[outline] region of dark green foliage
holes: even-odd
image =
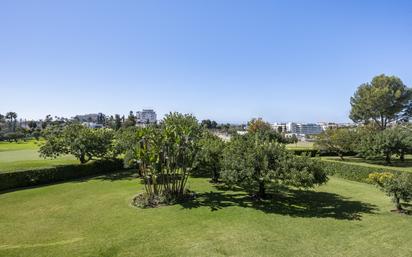
[[[134,111],[130,111],[128,116],[124,123],[123,124],[123,125],[125,128],[130,127],[132,127],[136,125],[136,117],[133,112]]]
[[[258,198],[264,198],[266,193],[267,186],[279,184],[296,186],[297,187],[312,187],[315,185],[325,183],[327,178],[318,162],[307,157],[298,157],[291,154],[285,149],[284,145],[266,139],[263,140],[255,134],[250,133],[249,135],[235,137],[228,143],[225,149],[222,163],[223,167],[222,172],[222,178],[227,184],[240,186],[250,193],[255,193]]]
[[[208,132],[204,132],[201,139],[200,139],[198,144],[199,150],[196,156],[195,167],[194,171],[195,175],[206,174],[211,177],[212,181],[216,183],[220,177],[221,163],[223,156],[223,150],[225,146],[224,142],[218,137]]]
[[[201,127],[208,129],[216,129],[218,125],[216,121],[212,121],[209,119],[205,119],[207,120],[202,120],[201,123]]]
[[[295,155],[300,156],[305,156],[314,157],[319,156],[321,155],[321,151],[314,149],[296,149],[298,150],[292,149],[286,149],[290,152]]]
[[[114,134],[111,129],[98,129],[88,128],[80,124],[73,123],[65,126],[56,125],[50,126],[45,130],[44,135],[46,142],[39,148],[40,156],[54,158],[66,154],[70,154],[76,157],[82,164],[94,158],[98,158],[113,157],[113,142]]]
[[[374,173],[378,173],[387,172],[388,170],[384,168],[373,167],[363,166],[360,165],[347,163],[340,161],[322,160],[323,169],[328,175],[335,176],[354,181],[366,183],[370,183],[368,179],[369,174]]]
[[[372,123],[377,126],[382,130],[386,128],[389,123],[395,121],[404,121],[410,119],[412,112],[412,90],[404,85],[402,81],[398,77],[392,76],[386,76],[383,74],[373,78],[371,82],[363,84],[359,87],[350,101],[352,108],[350,114],[350,118],[355,122]]]
[[[18,142],[20,140],[24,139],[25,137],[25,135],[21,132],[7,132],[9,133],[4,133],[3,136],[3,140],[5,140],[11,142],[11,141]]]
[[[410,128],[399,126],[392,128],[388,128],[384,130],[369,130],[371,129],[361,131],[361,136],[358,144],[357,145],[357,150],[360,156],[367,159],[385,159],[386,163],[390,165],[392,155],[398,155],[402,161],[404,159],[404,155],[412,149],[412,132]]]
[[[404,212],[400,201],[409,202],[412,198],[412,173],[402,172],[390,173],[384,172],[386,173],[373,173],[369,175],[369,181],[377,186],[389,196],[390,196],[395,204],[397,212]]]
[[[201,135],[201,128],[198,122],[194,116],[186,114],[174,113],[169,113],[163,120],[159,126],[150,126],[122,131],[118,137],[118,147],[125,155],[125,164],[129,166],[137,166],[144,183],[146,192],[148,199],[168,199],[173,198],[177,200],[183,197],[186,191],[185,188],[189,175],[193,170],[198,148],[198,142]]]
[[[38,169],[6,173],[0,173],[0,190],[39,185],[44,184],[78,178],[99,174],[104,174],[123,169],[123,164],[122,160],[116,159],[111,160],[99,160],[85,164],[67,165],[44,169]]]
[[[345,128],[332,128],[326,130],[317,136],[317,139],[315,143],[316,148],[327,152],[331,152],[337,154],[342,160],[344,155],[353,152],[356,147],[357,140],[358,134],[353,130]]]

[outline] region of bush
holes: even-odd
[[[295,155],[302,156],[315,157],[320,155],[320,151],[315,149],[287,149],[287,150]]]
[[[112,160],[98,160],[90,163],[84,164],[67,165],[44,169],[40,169],[21,171],[9,173],[0,173],[0,191],[14,188],[32,186],[66,180],[84,177],[93,175],[109,173],[118,170],[123,169],[123,161],[118,159]]]
[[[372,183],[368,180],[369,174],[374,173],[393,172],[388,170],[384,168],[374,167],[368,167],[355,164],[347,163],[341,161],[323,160],[322,161],[324,168],[324,170],[327,174],[343,178],[354,181],[366,183]]]
[[[369,174],[369,181],[377,186],[389,196],[391,197],[396,207],[396,211],[401,212],[405,212],[400,201],[409,202],[412,198],[412,174],[405,172],[401,173],[399,172],[394,174],[386,172],[384,173],[375,173]]]
[[[336,153],[324,150],[312,149],[289,149],[287,150],[291,152],[295,155],[297,155],[302,156],[302,155],[310,157],[323,156],[338,156],[338,154]],[[341,155],[343,156],[354,156],[358,153],[354,152],[346,152]]]

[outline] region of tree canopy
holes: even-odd
[[[300,187],[311,187],[317,184],[321,184],[327,181],[327,177],[318,162],[307,157],[301,157],[295,156],[286,151],[284,145],[278,143],[270,140],[259,138],[252,134],[234,137],[227,145],[224,151],[222,165],[222,178],[228,185],[237,185],[252,193],[255,193],[258,198],[264,198],[266,195],[266,189],[268,184],[279,184],[290,185]]]
[[[55,158],[61,155],[70,154],[76,157],[81,163],[85,163],[94,158],[112,157],[114,132],[110,129],[97,129],[89,128],[77,123],[72,123],[65,126],[55,125],[47,127],[43,134],[46,140],[39,150],[41,156],[46,158],[48,157]]]
[[[354,131],[347,128],[329,128],[318,135],[315,144],[315,146],[321,150],[330,151],[328,152],[336,153],[342,160],[344,154],[351,152],[356,148],[357,139],[357,133]]]
[[[390,122],[407,120],[411,117],[412,111],[412,90],[403,84],[403,83],[398,77],[392,76],[387,76],[383,74],[373,78],[371,82],[360,85],[350,101],[351,106],[350,117],[353,121],[357,123],[361,122],[366,124],[372,122],[381,129],[385,129]]]

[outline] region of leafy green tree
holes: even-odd
[[[5,117],[9,122],[9,130],[13,132],[17,131],[16,130],[16,126],[17,118],[18,117],[16,112],[7,112]]]
[[[201,121],[201,125],[203,128],[212,129],[216,129],[218,125],[216,121],[213,121],[209,119],[205,119],[207,120],[203,120]]]
[[[362,122],[366,124],[372,122],[382,130],[386,128],[390,122],[407,120],[411,117],[412,111],[412,90],[403,84],[403,83],[398,77],[392,76],[386,76],[383,74],[373,78],[371,82],[360,85],[354,95],[350,100],[351,106],[350,118],[355,122]]]
[[[85,163],[94,158],[100,158],[113,157],[112,152],[112,147],[114,135],[113,131],[109,129],[98,129],[88,128],[80,124],[73,123],[63,127],[59,126],[50,126],[45,130],[43,134],[46,140],[46,142],[41,146],[39,151],[41,156],[45,158],[49,157],[54,158],[58,157],[59,155],[70,154],[76,157],[81,163]]]
[[[42,129],[45,129],[48,125],[52,124],[53,120],[52,116],[50,114],[46,115],[46,116],[43,122],[42,123]]]
[[[120,129],[122,125],[122,121],[120,116],[119,114],[115,114],[115,119],[114,117],[115,121],[114,119],[115,124],[114,125],[114,129],[116,130]]]
[[[390,164],[393,155],[399,155],[401,160],[404,160],[404,154],[412,149],[412,135],[410,129],[405,127],[397,126],[395,127],[386,129],[382,131],[377,131],[369,129],[364,129],[360,131],[359,142],[357,145],[357,151],[359,152],[360,156],[369,159],[375,159],[384,158],[386,163],[386,164]]]
[[[375,173],[369,174],[369,181],[376,185],[389,196],[390,196],[395,204],[396,210],[399,212],[403,212],[404,210],[402,206],[401,201],[408,202],[412,199],[412,174],[405,172],[399,172],[394,174],[386,172],[384,173]]]
[[[262,140],[268,140],[277,142],[282,143],[287,143],[287,139],[280,133],[273,129],[271,125],[260,118],[256,119],[252,119],[252,120],[248,122],[248,126],[247,130],[249,134],[254,135],[254,137],[257,137]]]
[[[223,156],[223,150],[225,146],[223,140],[207,131],[203,133],[202,137],[199,141],[199,150],[196,157],[196,169],[201,172],[206,172],[211,174],[212,182],[217,183],[220,177],[221,164]]]
[[[28,122],[28,126],[30,129],[32,131],[37,128],[37,122],[36,122],[32,120]]]
[[[25,135],[21,132],[8,132],[3,135],[4,139],[10,142],[13,141],[17,143],[20,140],[25,138]]]
[[[247,129],[249,133],[262,133],[273,130],[270,124],[262,119],[261,118],[255,119],[257,118],[253,118],[248,124],[248,128]]]
[[[252,193],[255,193],[258,198],[265,198],[267,185],[279,184],[290,185],[298,187],[311,187],[317,184],[321,184],[327,182],[327,177],[318,162],[307,157],[298,157],[293,155],[286,151],[284,145],[268,140],[263,140],[253,135],[235,136],[227,145],[224,151],[222,164],[223,168],[221,173],[223,181],[230,185],[237,185]]]
[[[131,127],[136,125],[136,117],[133,112],[134,111],[130,111],[129,115],[128,116],[123,125],[123,126],[127,128],[127,127]]]
[[[33,137],[37,140],[39,140],[42,134],[41,133],[40,129],[35,129],[35,130],[31,132],[32,137]]]
[[[169,113],[163,120],[159,126],[149,126],[142,128],[127,129],[119,136],[120,144],[120,148],[125,152],[125,165],[138,165],[139,173],[142,175],[149,204],[157,201],[161,198],[166,199],[162,202],[172,202],[179,199],[185,195],[187,180],[195,165],[195,160],[199,146],[198,142],[201,135],[201,128],[198,122],[194,116],[177,113]]]
[[[357,133],[353,130],[345,128],[329,128],[317,136],[317,141],[316,139],[315,145],[318,149],[323,150],[330,152],[335,153],[343,160],[343,155],[350,152],[354,151],[356,147],[357,139]]]

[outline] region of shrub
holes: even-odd
[[[408,203],[412,198],[412,174],[406,172],[400,173],[399,172],[395,173],[390,173],[387,172],[383,173],[375,173],[369,174],[368,180],[372,183],[376,185],[389,196],[391,197],[396,207],[396,211],[400,212],[404,211],[400,202],[402,200]]]
[[[20,171],[9,173],[0,173],[0,190],[10,189],[14,188],[32,186],[66,180],[84,177],[93,175],[109,173],[118,170],[123,169],[123,161],[118,159],[112,160],[99,160],[85,164],[79,164],[59,166],[51,168]]]
[[[376,173],[391,172],[384,168],[374,167],[368,167],[355,164],[347,163],[340,161],[326,160],[322,160],[325,172],[329,175],[331,175],[343,178],[354,181],[368,183],[372,183],[368,179],[370,173]]]

